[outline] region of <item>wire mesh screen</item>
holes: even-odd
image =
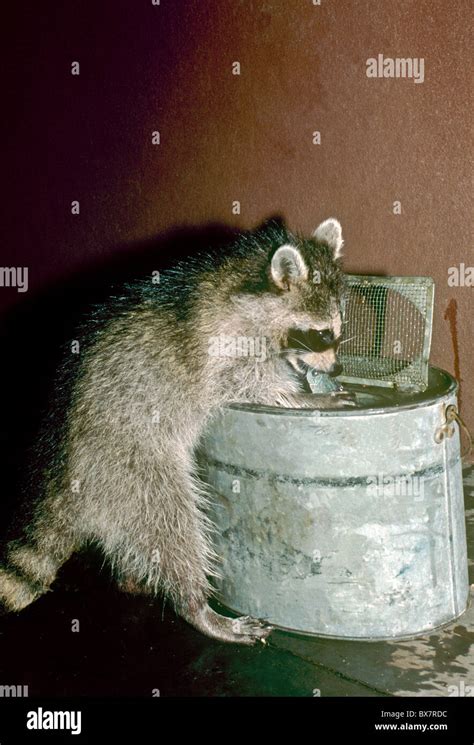
[[[393,386],[423,390],[427,387],[429,358],[431,340],[434,284],[432,278],[418,277],[383,277],[348,275],[348,288],[344,310],[344,341],[340,348],[339,358],[343,366],[342,381]]]

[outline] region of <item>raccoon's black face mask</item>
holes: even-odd
[[[305,330],[298,328],[288,330],[288,348],[302,351],[306,350],[318,353],[324,352],[332,348],[337,349],[341,341],[341,337],[336,338],[333,330],[328,328],[320,330],[316,329]]]

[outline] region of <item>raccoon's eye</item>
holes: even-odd
[[[328,328],[320,330],[314,329],[304,330],[295,328],[288,331],[288,347],[302,351],[321,352],[334,346],[338,343],[332,330]]]
[[[323,344],[329,346],[333,344],[335,340],[334,333],[332,329],[316,330],[312,332],[315,336],[315,338],[318,342]]]

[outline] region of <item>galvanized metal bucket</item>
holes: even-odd
[[[456,405],[457,384],[448,373],[431,367],[426,391],[409,394],[354,387],[359,406],[345,410],[295,410],[249,405],[231,405],[208,429],[199,455],[204,477],[215,495],[210,514],[216,526],[215,547],[222,561],[217,597],[232,611],[268,619],[275,627],[329,637],[377,640],[414,637],[453,620],[466,610],[468,595],[467,556],[458,426],[445,421],[446,407]]]

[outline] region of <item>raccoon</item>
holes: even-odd
[[[120,584],[169,599],[179,615],[203,633],[221,641],[249,644],[265,639],[272,628],[260,620],[247,617],[232,620],[215,612],[208,604],[220,564],[212,546],[212,525],[205,511],[210,497],[199,478],[194,455],[203,431],[210,418],[229,402],[251,402],[284,407],[339,407],[352,404],[342,396],[313,396],[304,383],[309,368],[338,375],[337,350],[342,338],[341,304],[344,292],[344,277],[340,263],[343,242],[340,223],[331,217],[318,226],[311,238],[291,234],[286,227],[273,222],[253,233],[241,236],[226,254],[203,252],[164,272],[157,283],[147,279],[129,284],[90,314],[77,333],[80,354],[67,354],[56,381],[55,397],[37,444],[37,456],[28,487],[30,508],[20,514],[4,550],[0,573],[0,600],[7,611],[20,611],[49,589],[59,569],[79,548],[91,543],[100,546]],[[229,340],[240,340],[240,346],[229,344]]]

